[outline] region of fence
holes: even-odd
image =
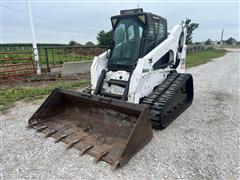
[[[32,49],[32,44],[30,43],[6,43],[4,44],[0,44],[0,51],[31,51]],[[43,43],[38,43],[37,46],[39,48],[47,47],[52,46],[67,46],[64,44],[59,44],[49,43],[51,44]]]
[[[104,52],[109,48],[105,47],[95,47],[97,46],[91,47],[82,46],[78,47],[74,46],[75,47],[66,46],[62,46],[64,47],[46,47],[39,49],[40,60],[42,67],[42,69],[46,69],[49,73],[51,68],[60,67],[65,62],[81,61],[85,61],[92,60],[94,57],[95,56],[99,55]]]
[[[189,45],[187,46],[187,50],[188,54],[190,52],[198,52],[209,49],[218,49],[216,50],[224,49],[225,47],[221,45]]]
[[[15,52],[10,51],[6,52],[0,52],[0,82],[8,81],[10,80],[17,79],[21,79],[25,76],[31,75],[36,73],[35,68],[34,62],[32,56],[32,51],[19,51]]]
[[[204,51],[202,50],[206,49],[206,47],[201,45],[188,45],[187,48],[187,52],[193,52]]]

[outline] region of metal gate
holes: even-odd
[[[109,47],[101,46],[57,46],[53,47],[44,47],[39,49],[40,60],[41,64],[42,71],[47,70],[49,73],[51,68],[62,67],[62,64],[65,62],[84,61],[88,61],[93,60],[94,56],[97,56],[101,54],[109,49]]]
[[[25,77],[31,75],[36,74],[36,71],[34,61],[32,57],[32,51],[18,51],[14,52],[0,52],[0,82],[11,81],[24,78]]]

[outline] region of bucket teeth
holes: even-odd
[[[28,128],[31,128],[39,123],[37,122],[35,122],[30,124],[26,127]]]
[[[88,151],[94,147],[93,145],[89,145],[91,146],[87,146],[80,154],[82,156]]]
[[[104,161],[112,165],[112,170],[121,167],[127,163],[129,159],[151,140],[152,136],[152,128],[150,118],[150,110],[148,106],[129,103],[111,98],[95,95],[83,95],[79,92],[71,91],[56,88],[29,120],[28,122],[29,126],[35,129],[35,132],[44,133],[43,137],[53,137],[55,143],[60,141],[64,143],[64,147],[65,149],[75,148],[80,150],[78,156],[82,156],[86,154],[93,156],[93,163]]]
[[[120,165],[120,161],[119,160],[117,161],[114,163],[113,163],[111,168],[112,170],[116,170],[119,166]]]
[[[99,162],[100,160],[108,154],[110,153],[107,151],[106,151],[102,153],[96,158],[95,163]]]
[[[56,130],[54,130],[50,132],[45,135],[45,138],[47,138],[51,136],[57,132],[59,131]]]
[[[69,144],[66,148],[67,150],[71,148],[76,144],[82,140],[83,139],[78,139],[74,141]]]
[[[55,144],[56,143],[69,136],[68,134],[65,134],[63,135],[57,139],[55,140]]]
[[[49,126],[42,126],[36,129],[38,130],[35,131],[39,132],[47,128]]]

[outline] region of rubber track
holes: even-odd
[[[189,74],[183,74],[175,73],[175,72],[168,76],[167,78],[161,85],[157,86],[149,96],[143,98],[141,104],[145,104],[150,106],[151,112],[151,118],[153,127],[157,129],[161,129],[165,128],[182,112],[192,103],[188,102],[181,99],[181,102],[176,102],[176,98],[179,94],[179,92],[184,91],[185,86],[184,88],[183,86],[189,77]]]

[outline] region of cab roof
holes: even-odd
[[[148,17],[152,17],[154,19],[160,19],[164,21],[168,21],[166,19],[162,17],[148,12],[144,12],[142,8],[135,8],[137,9],[132,9],[122,10],[120,11],[120,15],[116,15],[111,17],[111,19],[118,18],[122,18],[130,16],[134,16],[145,15]]]

